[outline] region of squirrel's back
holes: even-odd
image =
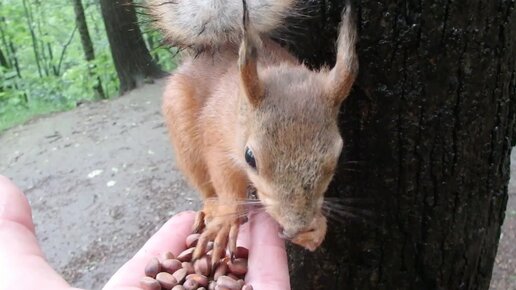
[[[243,0],[148,0],[148,6],[153,16],[157,21],[157,26],[162,30],[165,37],[173,46],[198,50],[214,48],[230,43],[238,44],[241,40],[242,30]],[[294,11],[295,0],[246,0],[250,21],[253,25],[253,30],[259,34],[266,34],[280,27],[284,19]]]

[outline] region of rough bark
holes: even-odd
[[[370,210],[377,218],[370,224],[357,219],[343,218],[341,222],[331,222],[324,246],[313,254],[290,247],[293,290],[311,289],[488,289],[506,204],[512,134],[515,121],[516,85],[516,14],[514,1],[465,0],[413,1],[363,1],[353,2],[359,24],[359,41],[360,73],[351,95],[342,108],[340,122],[346,145],[338,170],[328,195],[339,197],[344,201],[374,199],[374,204],[354,204],[352,212],[360,216],[359,208]],[[283,36],[297,54],[315,67],[333,62],[333,49],[342,1],[338,0],[310,1],[312,18],[291,22],[299,31]]]
[[[134,5],[131,0],[100,0],[101,8],[113,59],[120,83],[120,94],[142,85],[148,79],[158,78],[165,75],[153,60],[146,46],[140,29],[137,23],[137,18]]]
[[[95,54],[93,44],[89,32],[83,6],[81,0],[72,0],[74,8],[74,12],[76,17],[75,20],[81,39],[81,42],[85,57],[85,59],[90,65],[90,76],[94,77],[94,68],[92,63],[95,59]],[[103,91],[101,82],[100,77],[96,76],[96,82],[93,87],[93,89],[98,99],[99,98],[104,98],[106,97]]]

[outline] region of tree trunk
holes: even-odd
[[[131,0],[100,0],[102,13],[115,66],[120,82],[120,92],[121,94],[143,84],[146,79],[162,77],[164,74],[153,60],[147,48],[143,39],[142,34],[137,24],[137,19],[135,9]]]
[[[16,68],[17,75],[19,79],[22,79],[22,77],[18,59],[16,52],[17,52],[12,41],[9,42],[9,46],[11,53],[11,60],[14,64],[15,70]]]
[[[48,43],[45,40],[45,34],[41,28],[41,19],[46,19],[45,15],[44,10],[41,9],[42,2],[36,1],[30,3],[30,0],[27,6],[31,21],[34,27],[36,35],[39,35],[38,41],[38,45],[41,64],[46,77],[50,76],[50,73],[52,65],[52,58],[47,53],[46,47]],[[35,14],[33,9],[36,9]],[[36,17],[33,16],[36,15]]]
[[[5,57],[7,62],[10,68],[14,65],[14,66],[16,70],[18,78],[20,79],[22,78],[15,49],[11,39],[9,38],[8,40],[8,37],[4,31],[4,27],[6,24],[4,16],[0,17],[0,40],[5,50]],[[0,9],[2,8],[0,2]]]
[[[37,45],[38,42],[34,31],[33,24],[33,20],[30,8],[26,2],[26,0],[23,0],[22,3],[23,3],[24,11],[27,22],[28,28],[31,35],[31,37],[33,49],[36,64],[38,69],[39,77],[43,78],[42,70],[40,62],[41,62],[40,56],[39,49]]]
[[[85,59],[89,64],[89,73],[91,77],[95,77],[94,68],[92,63],[95,59],[94,49],[91,38],[89,32],[83,6],[81,0],[72,0],[74,8],[76,25],[77,25],[81,39],[81,43],[84,51]],[[99,76],[96,76],[96,82],[93,87],[95,93],[97,98],[106,98],[102,88],[102,84]]]
[[[5,69],[9,69],[10,67],[10,65],[2,50],[1,46],[0,49],[0,66],[4,67]]]
[[[355,1],[360,38],[359,42],[360,72],[352,93],[341,109],[341,130],[346,143],[340,166],[327,195],[341,198],[340,210],[346,210],[348,216],[359,216],[367,210],[376,216],[369,224],[353,218],[338,218],[341,222],[330,222],[328,235],[322,248],[313,253],[290,247],[292,282],[293,290],[314,289],[423,289],[488,289],[508,196],[507,191],[512,134],[515,122],[516,96],[516,21],[515,2],[510,0],[490,1],[443,0],[437,1]],[[291,19],[295,32],[283,36],[298,55],[314,67],[333,63],[336,31],[344,1],[339,0],[311,1],[313,18]],[[360,204],[372,199],[377,202]]]

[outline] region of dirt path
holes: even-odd
[[[86,104],[73,111],[55,114],[12,129],[0,135],[0,173],[12,178],[26,193],[32,206],[38,237],[51,264],[74,286],[89,289],[100,289],[114,271],[137,250],[152,233],[169,217],[179,211],[198,207],[197,195],[185,183],[175,167],[171,150],[159,110],[162,85],[161,81],[130,93],[121,98],[110,101]],[[516,290],[516,183],[510,186],[511,197],[493,281],[493,290]],[[516,157],[513,153],[513,164],[516,164]]]
[[[91,289],[100,289],[110,275],[141,246],[148,237],[169,217],[179,211],[192,208],[197,195],[187,187],[176,169],[160,113],[161,82],[155,85],[150,85],[112,101],[87,104],[73,111],[56,114],[7,131],[0,138],[0,172],[12,178],[26,193],[31,203],[38,237],[51,264],[75,286]]]

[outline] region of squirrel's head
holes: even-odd
[[[266,209],[283,227],[285,237],[292,239],[300,233],[307,233],[312,231],[322,237],[313,237],[309,244],[302,244],[307,248],[314,250],[322,241],[325,233],[325,220],[321,213],[324,194],[335,170],[343,145],[343,141],[337,126],[337,114],[338,108],[332,100],[328,98],[324,90],[325,80],[322,74],[311,72],[306,67],[282,65],[282,66],[265,69],[260,75],[260,80],[263,85],[263,95],[259,103],[255,105],[244,101],[241,110],[243,126],[247,131],[242,144],[242,159],[246,161],[248,175]]]
[[[321,211],[325,192],[333,176],[343,145],[343,140],[339,132],[337,120],[340,105],[350,92],[358,67],[354,49],[354,28],[350,25],[349,15],[345,15],[339,38],[337,62],[331,70],[312,71],[303,65],[283,64],[273,67],[260,67],[257,61],[259,38],[248,32],[244,15],[244,32],[239,54],[240,84],[240,120],[244,133],[241,142],[241,161],[247,163],[247,173],[268,213],[283,227],[283,236],[308,249],[313,250],[321,244],[326,232],[326,220]]]

